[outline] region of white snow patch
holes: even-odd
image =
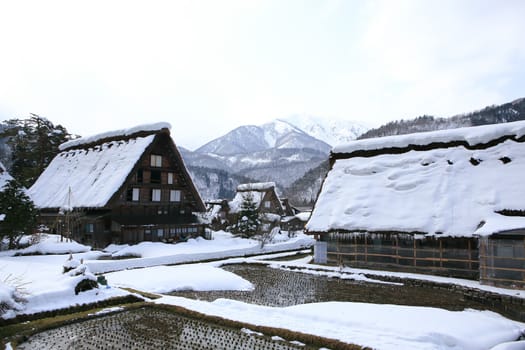
[[[282,308],[254,305],[227,299],[218,299],[213,302],[206,302],[176,297],[165,297],[153,301],[157,303],[176,305],[202,313],[256,325],[282,328],[339,340],[345,342],[385,350],[396,349],[443,349],[486,350],[500,343],[517,339],[523,330],[523,325],[505,318],[493,312],[469,310],[456,312],[435,308],[343,302],[330,302],[305,304]]]
[[[194,264],[190,265],[168,266],[159,266],[147,268],[120,271],[106,274],[106,279],[111,286],[126,287],[153,293],[163,293],[188,290],[197,291],[232,290],[248,291],[254,288],[252,284],[246,280],[234,274],[208,264]]]

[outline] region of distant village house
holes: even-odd
[[[254,183],[242,184],[238,186],[236,194],[232,201],[228,202],[229,209],[228,220],[230,223],[234,223],[238,221],[243,201],[245,200],[246,196],[250,196],[255,203],[256,210],[262,222],[261,231],[266,232],[270,231],[273,227],[279,226],[280,220],[284,214],[284,210],[279,197],[276,192],[274,182],[263,182],[259,183]]]

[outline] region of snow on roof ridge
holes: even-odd
[[[275,182],[261,182],[257,183],[253,183],[241,184],[237,186],[237,191],[260,191],[267,190],[273,188],[275,188]]]
[[[429,145],[433,143],[444,143],[461,141],[466,142],[471,146],[482,143],[488,142],[504,136],[514,136],[518,138],[525,135],[525,121],[518,121],[516,122],[467,127],[452,129],[423,132],[401,135],[397,135],[359,140],[350,141],[349,143],[337,145],[332,149],[332,153],[351,153],[357,151],[379,150],[389,148],[404,148],[410,145]]]
[[[171,125],[166,122],[159,122],[157,123],[144,124],[129,128],[105,132],[73,140],[68,141],[64,143],[59,146],[59,150],[62,151],[74,147],[86,144],[94,143],[100,140],[120,136],[127,136],[132,135],[139,132],[159,131],[165,128],[171,129]]]

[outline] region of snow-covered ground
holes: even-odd
[[[60,254],[25,256],[15,256],[13,251],[0,253],[0,281],[16,279],[18,284],[24,289],[26,301],[19,313],[33,313],[130,294],[119,287],[129,287],[140,290],[157,293],[186,289],[199,290],[251,290],[251,282],[220,268],[223,264],[239,262],[259,262],[270,257],[280,256],[284,253],[244,258],[244,254],[263,254],[285,249],[298,249],[312,243],[308,237],[301,235],[287,241],[268,245],[262,251],[256,241],[234,238],[229,233],[215,233],[215,238],[212,242],[199,239],[175,245],[145,242],[135,246],[109,246],[106,253],[85,250],[85,246],[61,242],[52,236],[40,244],[39,253],[60,252]],[[208,302],[170,296],[165,296],[153,302],[179,305],[199,312],[257,325],[280,327],[380,349],[490,349],[498,345],[497,350],[523,348],[523,343],[514,342],[525,329],[525,325],[508,319],[489,311],[466,310],[455,312],[434,308],[342,302],[331,302],[307,304],[288,307],[267,307],[225,299]],[[70,254],[63,254],[66,243],[74,252],[73,259],[80,260],[94,272],[104,272],[109,284],[108,288],[104,287],[74,295],[75,278],[62,273],[64,264]],[[370,274],[369,270],[342,269],[311,265],[308,258],[285,262],[265,262],[271,266],[278,268],[301,268],[303,272],[321,274],[331,277],[364,279],[363,272]],[[429,276],[401,274],[379,271],[375,274],[392,275],[409,278],[429,278],[433,280],[466,285],[473,288],[484,288],[476,282]],[[134,259],[112,260],[96,260],[102,256],[140,256]],[[9,297],[9,289],[0,283],[0,302]],[[510,291],[497,288],[496,292],[523,296],[521,291]],[[205,259],[225,259],[218,261],[194,264],[183,264]],[[163,266],[168,264],[181,263],[176,266]]]
[[[434,308],[343,302],[329,302],[305,304],[282,308],[254,305],[227,299],[218,299],[213,302],[206,302],[178,297],[166,296],[154,302],[176,305],[207,314],[263,326],[289,329],[295,331],[312,334],[379,349],[393,350],[404,349],[453,349],[476,350],[489,349],[503,342],[518,339],[524,326],[509,320],[493,312],[468,310],[455,312]]]

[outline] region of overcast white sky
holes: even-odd
[[[172,136],[177,144],[193,149],[241,125],[262,123],[293,114],[304,113],[323,117],[363,121],[375,126],[391,120],[412,118],[424,114],[448,116],[510,101],[525,96],[525,0],[456,0],[372,1],[348,0],[186,1],[18,1],[0,0],[0,120],[37,113],[81,136],[150,122],[165,121],[172,123]]]

